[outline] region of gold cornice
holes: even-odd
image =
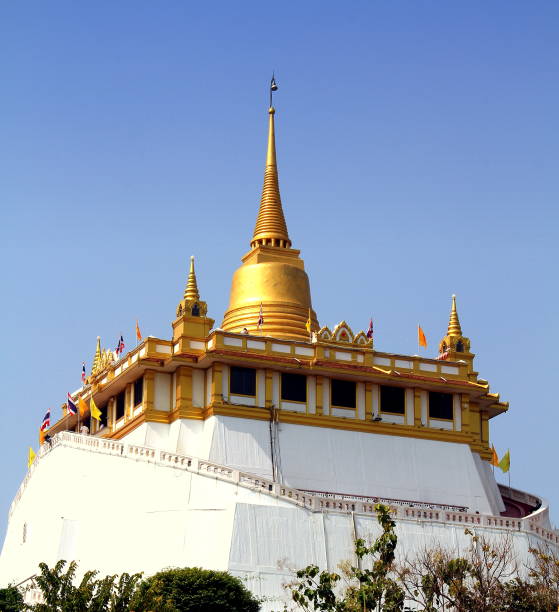
[[[276,414],[279,421],[283,423],[370,433],[424,439],[467,444],[471,446],[479,442],[474,435],[470,433],[424,427],[420,427],[368,420],[344,418],[327,415],[307,414],[282,410],[278,410]],[[217,415],[268,421],[271,417],[268,409],[249,406],[242,406],[230,404],[215,403],[204,410],[204,419]]]

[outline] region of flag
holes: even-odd
[[[366,333],[367,338],[372,339],[373,337],[373,322],[371,317],[368,329]]]
[[[261,301],[260,306],[259,317],[257,325],[258,328],[262,328],[264,322],[263,311],[263,305]]]
[[[426,337],[420,325],[418,325],[418,345],[420,346],[427,347],[427,342]]]
[[[48,430],[50,427],[50,408],[46,413],[43,419],[40,429],[42,431]]]
[[[507,451],[498,464],[498,467],[504,472],[502,473],[506,473],[509,471],[510,467],[510,452],[508,449]]]
[[[311,311],[309,307],[308,317],[307,321],[305,325],[306,329],[309,333],[310,335],[311,331],[312,322],[311,319]]]
[[[85,415],[88,409],[88,405],[82,397],[80,397],[78,401],[78,405],[81,417]]]
[[[99,421],[100,421],[102,414],[101,412],[96,405],[94,401],[93,394],[90,399],[90,407],[91,417]]]
[[[28,468],[30,468],[32,464],[36,457],[36,453],[34,451],[32,447],[29,447],[28,456]]]
[[[139,326],[138,321],[137,319],[136,326],[136,336],[138,341],[142,341],[142,335]]]
[[[499,460],[495,449],[493,445],[492,446],[492,457],[490,461],[490,464],[494,466],[499,466]]]
[[[82,366],[82,370],[81,377],[82,383],[85,383],[86,379],[86,371],[85,364],[84,362]]]
[[[118,357],[119,356],[124,352],[124,350],[125,346],[123,338],[123,336],[121,335],[117,345],[117,347],[115,351]]]
[[[76,405],[73,401],[71,396],[69,392],[67,394],[67,405],[68,413],[73,415],[77,413],[77,409]]]

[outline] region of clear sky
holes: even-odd
[[[26,471],[26,453],[49,406],[57,416],[67,391],[79,387],[82,360],[90,367],[97,335],[113,350],[121,332],[130,347],[137,318],[144,334],[168,338],[177,303],[183,291],[189,256],[195,253],[200,290],[218,324],[226,308],[232,273],[249,247],[262,185],[267,125],[267,86],[273,69],[280,87],[275,99],[278,160],[284,210],[294,247],[302,249],[319,323],[333,325],[344,319],[358,332],[374,316],[376,349],[416,354],[416,325],[422,323],[432,356],[447,326],[451,295],[456,292],[463,331],[470,339],[480,374],[510,405],[510,412],[491,421],[491,438],[500,454],[511,448],[511,484],[550,499],[555,520],[559,517],[556,447],[559,421],[556,364],[559,340],[557,306],[559,107],[559,4],[555,2],[324,2],[62,2],[4,2],[0,6],[0,45],[2,92],[0,96],[1,312],[3,347],[1,355],[0,533],[4,533],[8,507]]]

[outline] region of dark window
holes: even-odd
[[[456,352],[464,352],[464,345],[462,341],[460,339],[456,344]]]
[[[451,393],[429,392],[429,417],[435,419],[442,419],[453,420],[453,398]]]
[[[134,406],[140,405],[143,400],[143,376],[134,382],[134,387],[133,391],[134,395]]]
[[[191,310],[191,313],[193,317],[197,317],[200,316],[200,311],[199,307],[197,303],[194,303],[194,304]]]
[[[251,396],[256,396],[256,370],[250,368],[232,367],[230,377],[230,393],[235,394]]]
[[[351,408],[356,408],[356,383],[353,381],[335,379],[331,379],[331,405]]]
[[[99,427],[103,426],[107,428],[108,422],[108,404],[103,406],[99,406],[99,410],[101,411],[101,415],[99,423]]]
[[[115,422],[124,417],[125,412],[125,391],[120,392],[116,397],[115,418]]]
[[[382,412],[398,414],[405,414],[405,389],[400,387],[384,386],[380,386],[380,408]]]
[[[281,399],[289,401],[306,402],[307,397],[306,376],[304,375],[287,373],[283,373],[281,381]]]

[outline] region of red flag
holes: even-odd
[[[141,341],[142,339],[142,334],[141,334],[138,322],[138,320],[137,319],[136,326],[136,336],[138,341]]]

